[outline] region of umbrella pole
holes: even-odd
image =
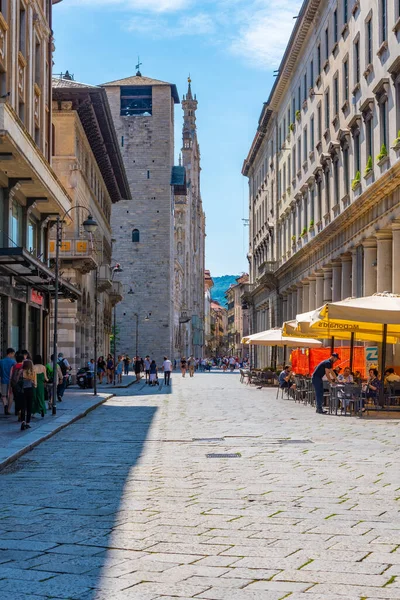
[[[283,350],[283,368],[285,367],[287,360],[287,345],[284,345]]]
[[[381,384],[379,392],[379,403],[382,408],[384,405],[384,375],[386,363],[386,351],[387,329],[387,324],[384,324],[383,327],[382,338],[381,361]]]
[[[355,335],[354,330],[352,333],[351,331],[350,348],[350,371],[353,372],[353,368],[354,356],[353,358],[354,352],[354,341]]]
[[[335,339],[333,335],[331,338],[331,354],[335,353],[334,352],[334,345]]]

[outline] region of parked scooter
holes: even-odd
[[[80,388],[86,389],[88,388],[92,388],[93,386],[93,373],[94,372],[90,371],[89,367],[83,367],[78,370],[77,375],[77,382]]]

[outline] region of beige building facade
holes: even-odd
[[[205,270],[204,273],[204,356],[209,356],[212,354],[211,350],[212,344],[212,338],[211,323],[212,325],[211,306],[212,301],[211,294],[211,290],[214,285],[214,282],[211,275],[210,270]]]
[[[251,333],[276,326],[300,313],[322,306],[324,302],[385,291],[400,293],[400,277],[396,264],[400,235],[400,8],[398,2],[305,0],[301,9],[268,100],[263,106],[256,134],[241,172],[249,179],[249,217],[250,221],[249,260],[251,288],[246,296],[250,307]],[[267,350],[260,349],[256,360],[261,364],[268,362]]]
[[[112,253],[111,214],[113,204],[131,197],[105,89],[77,82],[68,75],[53,79],[53,122],[52,161],[54,170],[71,197],[71,222],[65,224],[60,249],[60,267],[64,274],[82,293],[78,302],[60,301],[59,308],[58,346],[74,367],[78,368],[94,358],[95,314],[95,304],[97,299],[97,356],[106,355],[110,350],[110,337],[113,331],[113,306],[122,299],[122,285],[113,275]],[[92,215],[98,225],[94,234],[85,234],[82,224],[88,214]],[[55,254],[54,237],[50,242],[49,255],[51,260]]]
[[[243,357],[248,355],[248,349],[241,342],[242,338],[249,334],[248,319],[248,310],[246,302],[243,302],[243,295],[248,290],[249,275],[245,273],[236,279],[236,284],[232,284],[228,289],[225,295],[227,299],[227,326],[228,348],[231,355]]]

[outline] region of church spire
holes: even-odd
[[[182,104],[182,108],[184,113],[183,134],[183,147],[182,149],[185,157],[185,151],[191,150],[194,144],[196,144],[196,112],[198,103],[195,94],[193,97],[191,86],[191,79],[189,74],[188,81],[188,90],[187,95],[183,97]]]
[[[193,100],[192,92],[191,87],[191,78],[189,73],[188,80],[188,91],[186,96],[186,100]]]

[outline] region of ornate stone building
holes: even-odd
[[[395,260],[400,247],[400,7],[398,2],[384,0],[379,2],[352,0],[304,0],[268,100],[263,106],[254,140],[241,172],[249,178],[249,211],[250,227],[249,260],[251,289],[245,297],[251,308],[251,333],[276,326],[300,313],[321,306],[324,302],[385,291],[400,293],[400,275]],[[260,365],[268,362],[267,351],[259,348],[257,360]]]
[[[249,333],[248,318],[248,312],[247,305],[242,301],[242,297],[248,288],[249,277],[247,273],[243,273],[240,277],[236,278],[236,284],[232,284],[228,289],[225,295],[227,299],[227,327],[228,347],[230,354],[240,357],[248,356],[249,347],[244,348],[241,339]]]
[[[211,349],[212,347],[211,316],[211,305],[212,301],[211,294],[211,290],[214,285],[214,282],[212,278],[209,270],[204,270],[204,287],[205,291],[204,298],[204,354],[209,357],[212,353]]]
[[[111,231],[110,221],[112,205],[131,196],[105,90],[99,87],[76,82],[68,75],[53,79],[53,167],[71,198],[73,209],[70,214],[71,222],[64,226],[62,242],[60,249],[60,267],[66,277],[79,288],[82,297],[75,303],[64,301],[59,302],[59,348],[75,367],[80,367],[94,356],[94,338],[95,332],[94,313],[97,285],[97,356],[105,355],[109,352],[112,329],[112,308],[122,297],[121,283],[116,279],[112,282]],[[90,212],[98,225],[95,233],[90,236],[83,231],[82,223]],[[50,258],[54,257],[55,243],[50,240]]]
[[[52,2],[48,0],[1,0],[0,5],[0,238],[0,353],[3,354],[7,346],[29,348],[33,354],[40,353],[47,359],[50,353],[49,332],[51,300],[54,296],[54,273],[49,267],[48,242],[50,234],[51,219],[64,214],[71,206],[71,198],[51,167],[52,129],[51,78],[53,43],[52,30]],[[75,300],[80,299],[80,290],[61,277],[60,296]]]
[[[205,217],[202,205],[200,189],[200,150],[197,137],[196,119],[197,101],[196,96],[193,97],[190,78],[189,79],[188,90],[182,101],[182,105],[184,116],[182,153],[179,166],[173,169],[175,212],[175,291],[174,299],[175,309],[175,338],[174,357],[191,356],[202,357],[204,350],[204,269]]]

